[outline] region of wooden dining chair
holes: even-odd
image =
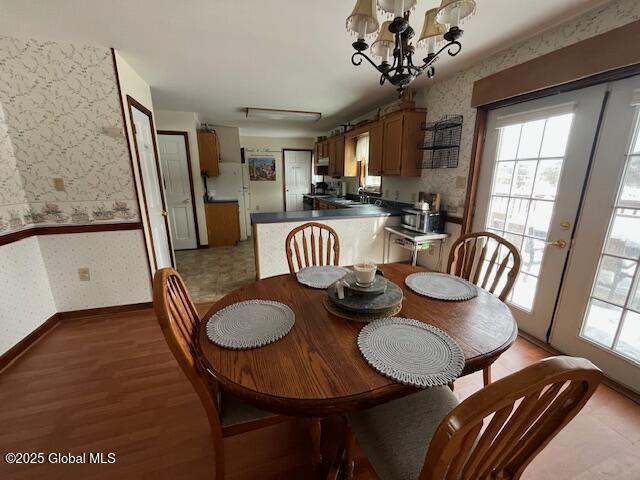
[[[303,268],[311,266],[339,265],[340,244],[338,236],[334,229],[329,226],[315,222],[309,222],[292,229],[287,236],[285,243],[285,247],[290,273],[294,273]]]
[[[358,441],[381,480],[415,479],[428,480],[518,480],[528,465],[585,405],[603,379],[601,371],[586,359],[560,356],[545,359],[495,382],[472,395],[458,405],[455,395],[448,387],[431,388],[349,416],[349,421]]]
[[[196,340],[201,323],[198,314],[185,285],[178,272],[171,268],[164,268],[157,271],[154,277],[153,292],[154,309],[166,341],[176,360],[196,391],[207,414],[214,445],[215,479],[225,479],[225,466],[223,438],[258,429],[286,420],[287,417],[274,415],[256,408],[231,395],[218,385],[213,376],[198,360],[198,350]]]
[[[461,236],[451,245],[447,266],[447,273],[463,278],[498,296],[503,301],[507,298],[513,286],[520,269],[521,257],[518,249],[504,238],[491,232],[473,232]],[[491,382],[491,364],[483,369],[483,381],[485,386]]]

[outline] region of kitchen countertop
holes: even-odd
[[[236,199],[205,199],[204,203],[214,204],[217,203],[238,203],[238,200]]]
[[[304,221],[338,219],[397,216],[402,215],[400,210],[370,205],[364,205],[360,206],[346,207],[338,209],[293,211],[279,212],[251,213],[251,224],[278,223],[300,221]]]

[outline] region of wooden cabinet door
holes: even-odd
[[[320,158],[325,158],[329,156],[328,143],[329,142],[325,140],[320,143]]]
[[[384,175],[401,175],[403,136],[403,114],[397,114],[383,120],[383,140],[382,171]]]
[[[208,241],[210,246],[223,246],[236,245],[240,239],[239,206],[237,203],[206,203],[205,209],[207,224]]]
[[[201,171],[205,173],[209,176],[219,176],[219,144],[217,135],[215,131],[210,132],[200,131],[197,134],[198,146]]]
[[[344,135],[335,139],[334,143],[335,155],[336,160],[335,161],[336,168],[335,171],[336,176],[345,176],[345,140]]]
[[[328,148],[329,166],[328,170],[330,176],[338,176],[336,143],[335,139],[332,139],[327,142],[328,144]]]
[[[381,122],[379,122],[372,125],[369,130],[369,149],[368,172],[369,175],[382,175],[383,171],[382,169],[383,147],[383,126]]]

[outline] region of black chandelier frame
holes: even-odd
[[[364,52],[370,47],[362,38],[351,44],[356,51],[351,58],[352,64],[358,66],[362,64],[363,59],[369,62],[380,74],[380,85],[388,82],[397,87],[400,96],[409,84],[424,72],[431,79],[435,74],[434,62],[438,59],[440,54],[446,50],[450,56],[455,57],[462,49],[462,44],[458,41],[464,32],[457,26],[451,27],[443,36],[447,43],[434,53],[429,53],[423,60],[423,65],[414,65],[413,58],[415,47],[409,43],[416,33],[409,24],[410,11],[406,11],[403,17],[396,17],[389,25],[389,31],[395,35],[395,47],[393,53],[393,64],[383,60],[379,66]]]

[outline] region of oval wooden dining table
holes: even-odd
[[[220,384],[235,395],[265,410],[288,415],[319,417],[364,409],[416,391],[414,387],[402,385],[378,373],[364,360],[357,346],[357,336],[364,324],[344,319],[329,313],[323,305],[324,290],[305,287],[297,282],[295,274],[287,274],[260,280],[234,291],[215,303],[203,320],[203,325],[198,334],[198,346],[202,360]],[[416,294],[405,286],[406,275],[427,269],[399,263],[379,266],[386,278],[402,288],[404,295],[402,309],[398,316],[415,319],[434,325],[449,334],[460,345],[465,357],[464,375],[477,371],[492,364],[514,341],[517,335],[516,323],[508,307],[494,295],[480,289],[476,298],[462,302],[439,301]],[[295,324],[287,336],[269,345],[249,350],[232,350],[218,347],[208,339],[204,326],[212,314],[230,304],[251,299],[275,300],[291,307],[295,314]]]

